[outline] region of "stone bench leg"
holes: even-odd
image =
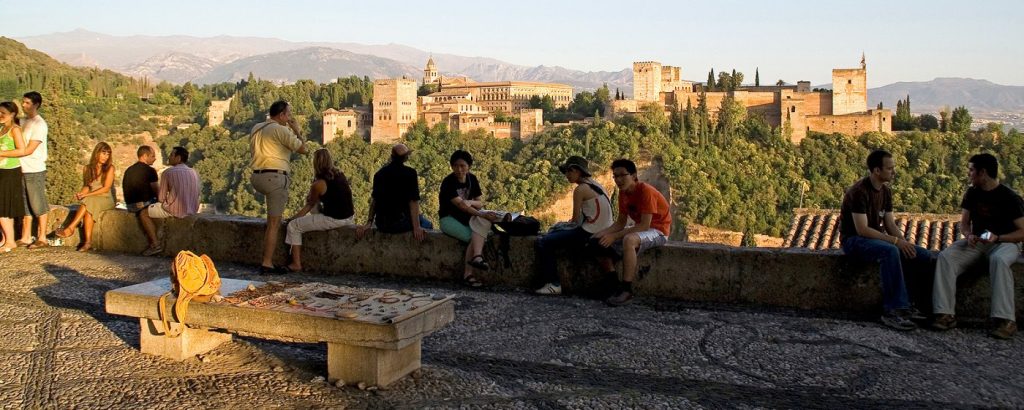
[[[232,340],[232,334],[205,329],[186,328],[182,334],[175,338],[169,338],[165,336],[162,322],[144,318],[140,318],[140,348],[141,352],[171,359],[177,361],[181,361],[212,350],[221,344]]]
[[[340,379],[349,384],[363,382],[371,386],[386,386],[416,370],[421,367],[421,340],[417,341],[399,350],[390,350],[333,343],[328,343],[328,380],[333,383]]]

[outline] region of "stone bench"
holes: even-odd
[[[881,294],[878,267],[853,261],[836,251],[812,251],[800,248],[752,248],[670,241],[667,245],[648,252],[640,259],[641,267],[649,268],[647,274],[635,284],[639,295],[702,302],[774,306],[805,309],[819,309],[873,315],[881,306]],[[329,275],[335,273],[379,274],[403,277],[456,280],[461,276],[465,245],[437,231],[428,231],[423,242],[413,242],[408,234],[390,235],[376,232],[361,240],[355,239],[355,228],[345,227],[330,231],[305,233],[303,240],[303,263],[306,270]],[[208,254],[213,260],[259,265],[265,223],[263,219],[225,215],[198,215],[164,221],[164,256],[171,256],[182,250]],[[98,219],[93,247],[101,250],[134,253],[142,252],[146,247],[146,240],[135,216],[124,211],[116,210],[102,213]],[[480,273],[484,282],[526,288],[538,286],[535,270],[534,237],[512,237],[510,253],[512,266],[506,267],[490,254],[492,270]],[[592,260],[582,256],[559,258],[558,267],[566,293],[599,296],[605,289],[601,276]],[[983,265],[961,277],[957,300],[958,315],[965,317],[988,317],[990,284]],[[1018,316],[1024,316],[1024,263],[1014,265]],[[276,261],[286,261],[283,240],[285,229],[281,229]]]
[[[425,299],[428,304],[382,321],[361,316],[349,319],[264,307],[240,306],[223,301],[206,303],[191,301],[186,320],[188,326],[180,337],[166,338],[158,309],[159,297],[170,289],[169,279],[165,278],[108,291],[105,296],[107,313],[140,318],[140,350],[145,353],[180,361],[211,350],[232,339],[233,334],[285,341],[327,343],[328,380],[385,386],[421,367],[421,338],[452,322],[454,315],[454,303],[451,296]],[[236,292],[263,286],[261,282],[230,279],[222,279],[221,294],[229,296]],[[173,316],[173,297],[168,297],[167,310]]]

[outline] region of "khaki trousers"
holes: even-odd
[[[1008,243],[983,244],[979,243],[972,247],[968,245],[966,240],[960,240],[939,253],[933,288],[933,309],[936,314],[955,314],[956,290],[957,278],[972,264],[984,257],[988,258],[991,287],[991,317],[1015,321],[1014,279],[1011,267],[1021,253],[1021,245]]]

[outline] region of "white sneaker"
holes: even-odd
[[[559,295],[562,293],[560,285],[556,284],[548,283],[541,288],[536,290],[535,293],[539,295]]]

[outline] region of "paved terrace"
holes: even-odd
[[[536,297],[508,287],[479,291],[453,287],[446,282],[364,275],[293,275],[287,279],[458,294],[455,323],[423,341],[423,370],[382,390],[337,387],[324,383],[326,347],[321,344],[288,344],[241,337],[201,357],[178,363],[138,353],[138,320],[104,314],[103,292],[167,275],[170,259],[138,257],[112,253],[79,254],[65,248],[34,251],[20,250],[0,257],[0,406],[16,408],[267,408],[710,408],[1024,407],[1024,336],[1008,342],[987,338],[985,328],[966,328],[940,334],[922,330],[897,334],[862,317],[812,311],[693,304],[646,297],[624,308],[610,308],[595,300],[572,297]],[[252,274],[252,267],[224,262],[217,263],[223,277],[263,280],[280,279]]]

